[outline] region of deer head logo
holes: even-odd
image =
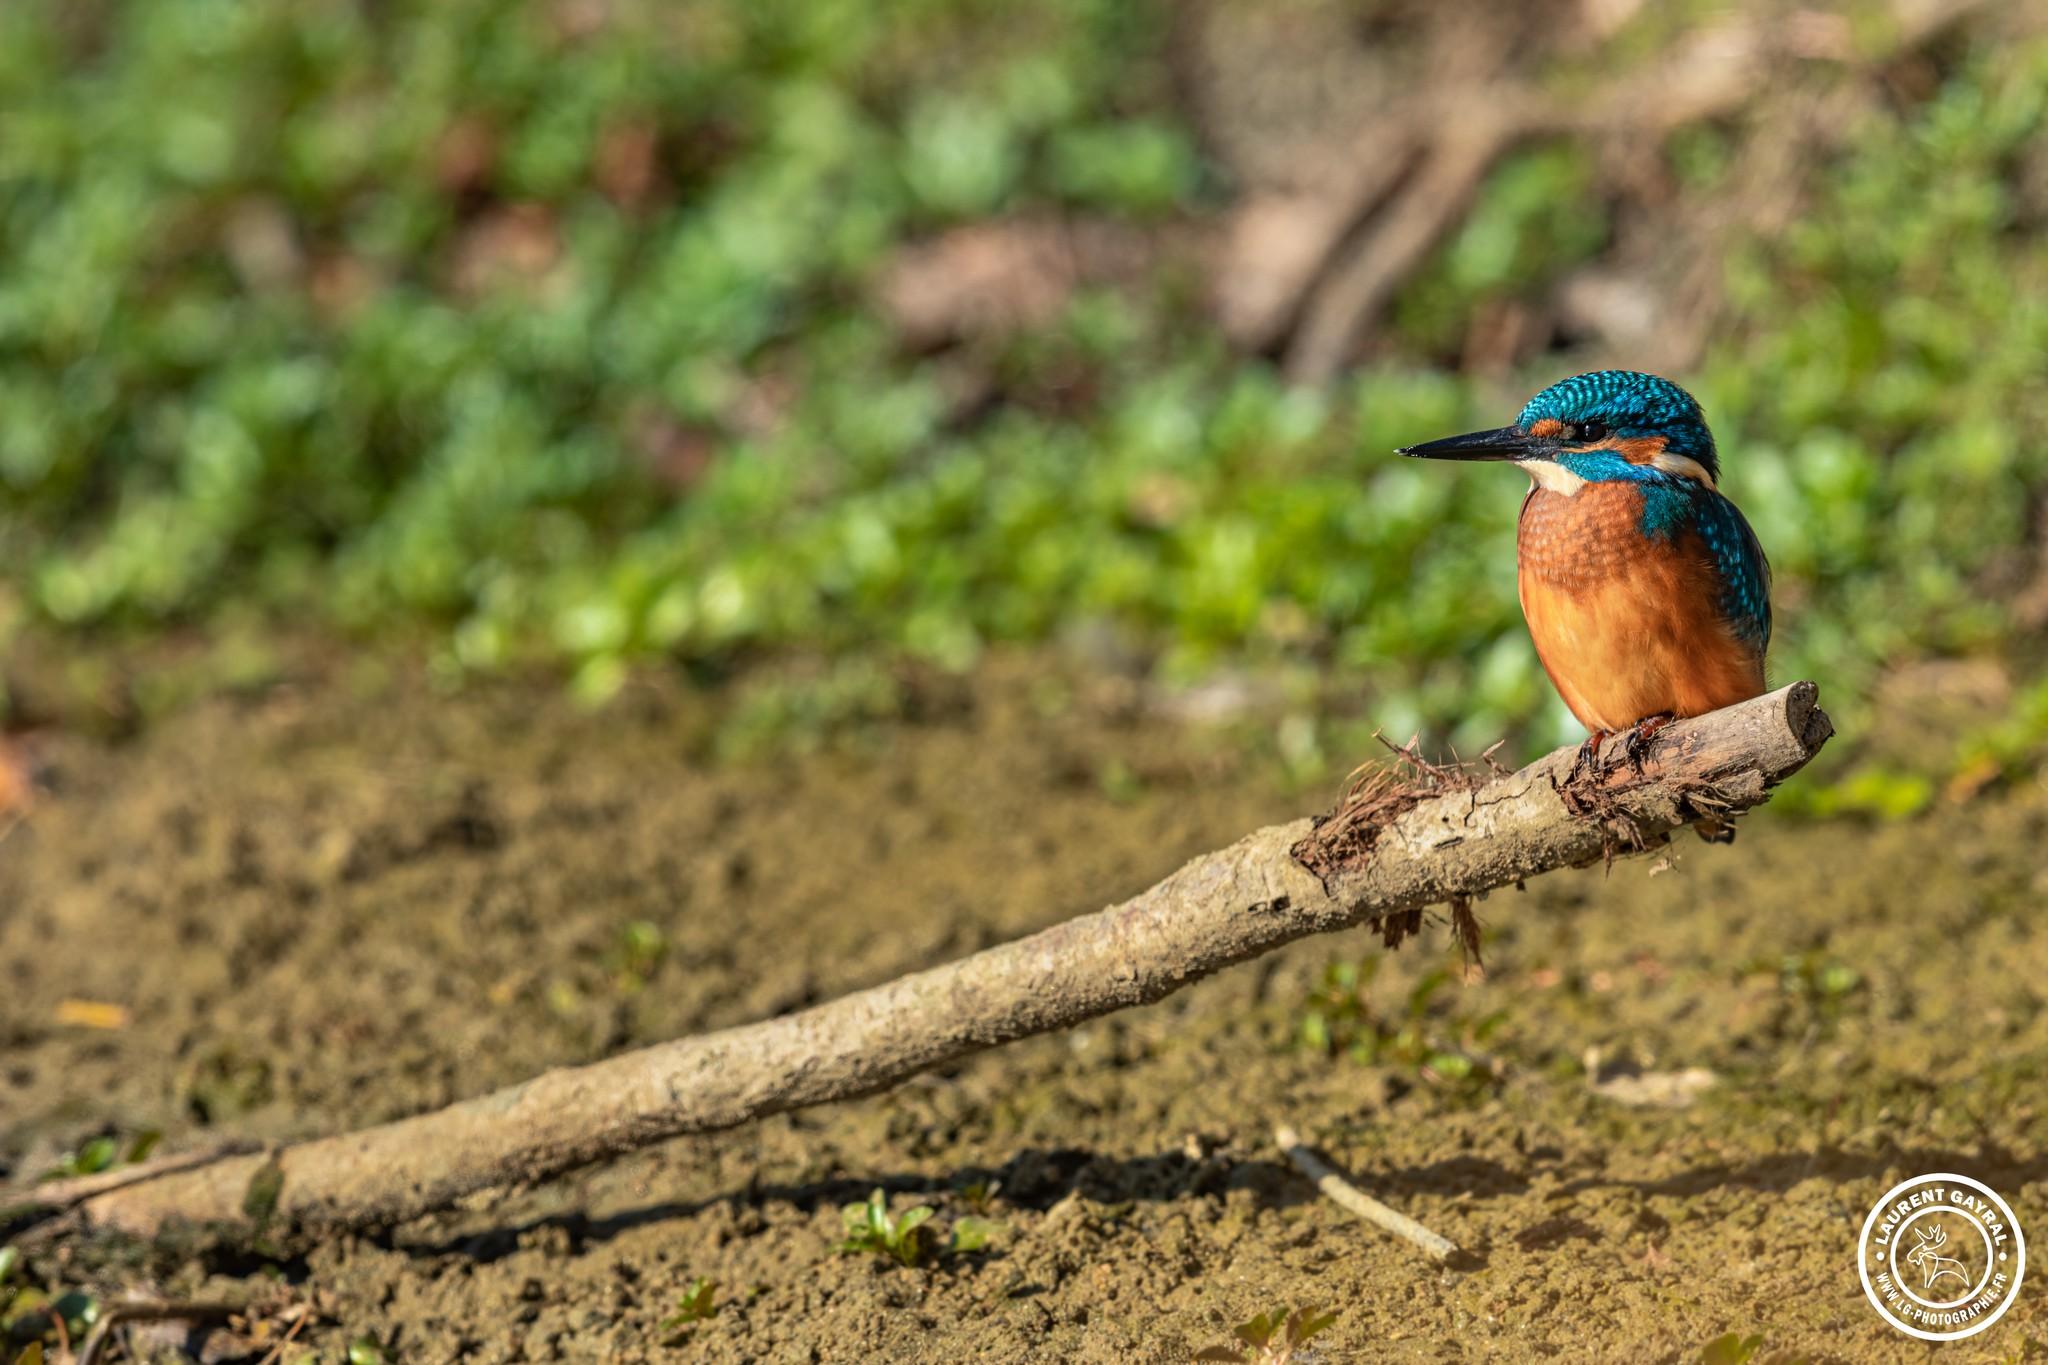
[[[1932,1228],[1915,1228],[1915,1234],[1918,1242],[1908,1254],[1905,1260],[1921,1269],[1924,1276],[1923,1289],[1931,1288],[1941,1276],[1953,1276],[1967,1287],[1970,1282],[1960,1259],[1940,1254],[1948,1241],[1946,1228],[1937,1224]]]

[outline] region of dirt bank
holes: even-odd
[[[1353,998],[1325,969],[1372,955],[1366,935],[1303,945],[1149,1009],[993,1054],[890,1095],[694,1141],[381,1238],[330,1244],[282,1270],[329,1313],[301,1338],[330,1361],[367,1334],[393,1359],[1178,1360],[1282,1301],[1338,1312],[1320,1360],[1697,1358],[1703,1342],[1735,1330],[1812,1359],[1898,1359],[1929,1353],[1882,1324],[1858,1291],[1853,1238],[1872,1201],[1901,1176],[1952,1169],[1989,1181],[2048,1237],[2042,1077],[2048,1066],[2047,974],[2048,792],[2008,793],[1890,827],[1755,820],[1732,850],[1684,842],[1665,860],[1555,876],[1483,905],[1491,978],[1465,986],[1441,929],[1389,959]],[[1312,804],[1225,744],[1133,708],[1126,688],[1057,685],[1001,667],[973,686],[937,688],[911,719],[801,757],[716,761],[716,703],[680,690],[642,689],[593,716],[544,689],[508,686],[449,700],[404,682],[305,682],[199,707],[123,746],[53,740],[54,793],[0,845],[0,1162],[33,1174],[94,1133],[162,1128],[166,1147],[310,1134],[378,1121],[649,1040],[773,1014],[1012,936],[1141,888],[1190,853]],[[1276,1161],[1267,1133],[1288,1119],[1373,1189],[1469,1249],[1460,1269],[1441,1270],[1343,1217]],[[989,1250],[915,1269],[837,1252],[840,1206],[880,1184],[895,1202],[999,1223]],[[1686,1109],[1631,1107],[1588,1090],[1592,1052],[1602,1073],[1710,1068],[1719,1081]],[[268,1282],[257,1263],[106,1271],[101,1292],[252,1293]],[[2034,1284],[2002,1322],[1943,1359],[2034,1358],[2048,1313]],[[660,1325],[697,1276],[717,1280],[717,1316],[678,1335]],[[123,1028],[64,1023],[66,998],[122,1005]],[[1316,998],[1334,1049],[1301,1044]]]

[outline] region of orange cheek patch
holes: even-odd
[[[1565,427],[1559,419],[1545,418],[1532,423],[1528,431],[1529,436],[1541,438],[1548,438],[1560,435]]]
[[[1632,438],[1611,437],[1585,448],[1590,450],[1609,449],[1620,454],[1631,463],[1642,465],[1650,464],[1666,447],[1666,439],[1660,436]]]

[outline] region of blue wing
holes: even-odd
[[[1745,517],[1731,501],[1714,491],[1704,491],[1698,525],[1716,564],[1722,583],[1721,608],[1739,636],[1755,644],[1760,653],[1768,646],[1772,625],[1769,595],[1770,567],[1762,547]]]

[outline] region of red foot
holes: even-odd
[[[1579,748],[1576,758],[1564,781],[1568,785],[1575,781],[1582,771],[1589,771],[1596,782],[1604,780],[1607,766],[1601,760],[1599,751],[1603,743],[1611,736],[1611,732],[1596,729],[1590,732],[1588,737]]]
[[[1639,776],[1643,775],[1645,755],[1648,742],[1657,732],[1674,721],[1676,717],[1669,712],[1640,719],[1632,728],[1624,744],[1624,754],[1632,770]]]

